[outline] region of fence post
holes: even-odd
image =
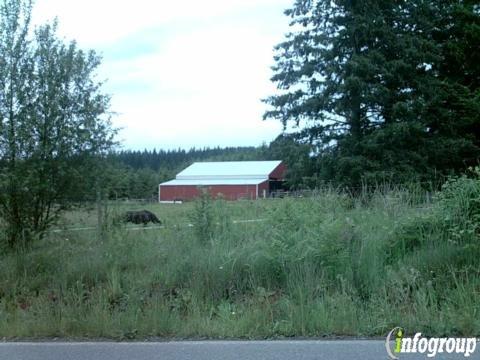
[[[100,241],[102,240],[103,218],[102,199],[102,195],[98,179],[96,181],[96,198],[97,218],[97,240]]]

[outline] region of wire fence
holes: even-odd
[[[50,230],[49,232],[54,233],[74,232],[89,231],[98,231],[98,226],[85,226],[83,227],[74,227]],[[124,229],[127,231],[138,231],[159,230],[166,229],[170,226],[162,225],[155,225],[149,226],[143,225],[145,226],[126,226]],[[263,222],[267,219],[242,219],[240,220],[232,220],[231,223],[234,224],[249,224]],[[190,223],[186,223],[179,225],[173,225],[169,227],[172,228],[178,228],[178,226],[185,228],[195,227],[195,225]],[[220,223],[216,223],[216,225],[220,225]]]
[[[426,201],[430,201],[436,191],[440,189],[440,185],[429,182],[417,182],[409,185],[388,183],[364,184],[356,186],[342,186],[327,182],[312,189],[295,189],[291,190],[285,189],[280,189],[263,193],[259,193],[257,199],[307,198],[315,197],[333,193],[348,196],[359,199],[369,199],[375,195],[396,196],[400,194],[404,196],[414,197]],[[159,201],[158,194],[152,194],[150,197],[143,198],[113,197],[115,198],[102,199],[102,203],[109,205],[131,205],[136,206],[157,204]],[[255,200],[256,197],[254,193],[243,193],[237,195],[235,200]],[[97,199],[92,198],[81,201],[76,201],[75,204],[96,206]],[[189,201],[194,199],[183,199],[180,201],[171,201],[168,203],[181,203],[185,201]]]
[[[347,195],[354,197],[370,196],[375,194],[388,195],[406,193],[417,195],[422,195],[426,197],[430,197],[433,196],[434,191],[417,188],[395,187],[397,188],[389,187],[380,188],[376,187],[363,187],[351,188],[353,187],[343,188],[323,188],[303,190],[279,190],[270,192],[266,197],[269,198],[296,198],[322,196],[328,193],[333,193]]]

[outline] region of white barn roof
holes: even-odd
[[[281,164],[281,161],[231,161],[227,162],[198,162],[193,164],[182,171],[176,176],[176,180],[189,180],[212,179],[268,179],[269,175]]]
[[[225,185],[257,185],[268,180],[265,178],[260,179],[206,179],[194,180],[196,179],[188,180],[181,180],[175,179],[161,184],[159,185],[166,186],[176,186],[180,185],[189,186],[187,185],[194,186],[202,186]]]

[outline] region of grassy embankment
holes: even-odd
[[[149,206],[165,223],[165,229],[129,231],[124,225],[109,226],[100,242],[96,240],[95,231],[69,231],[53,233],[27,251],[6,253],[0,256],[0,337],[105,337],[125,339],[151,336],[174,337],[242,337],[257,338],[281,336],[383,335],[395,325],[432,335],[480,335],[480,180],[461,179],[450,184],[429,203],[413,191],[394,190],[356,198],[330,190],[321,191],[313,198],[231,202],[208,201],[179,205],[153,205]],[[69,214],[65,222],[69,226],[86,226],[94,223],[95,213],[83,211]],[[232,223],[233,219],[266,219],[256,223]],[[185,227],[190,221],[195,227]]]

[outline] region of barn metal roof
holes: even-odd
[[[268,180],[268,178],[254,178],[250,179],[191,179],[181,180],[177,179],[162,183],[161,186],[176,186],[180,185],[191,186],[199,186],[222,185],[257,185]]]
[[[274,171],[276,167],[280,165],[282,161],[229,161],[227,162],[196,162],[182,171],[176,176],[176,180],[196,180],[207,179],[211,180],[216,179],[229,179],[233,180],[248,179],[256,180],[268,178],[270,173]]]

